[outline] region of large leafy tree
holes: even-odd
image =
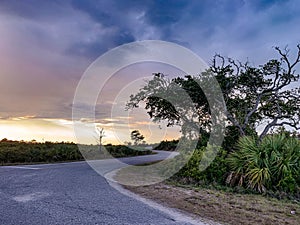
[[[192,76],[180,77],[173,79],[168,79],[163,73],[156,73],[151,81],[150,79],[144,87],[140,89],[138,93],[130,95],[130,100],[127,104],[127,109],[138,107],[141,102],[145,102],[145,108],[150,117],[155,122],[167,121],[167,126],[181,125],[182,129],[182,132],[185,136],[192,135],[199,132],[199,128],[202,132],[209,129],[210,119],[208,115],[209,109],[208,102],[202,90],[196,80],[197,78],[193,78]]]
[[[255,134],[258,127],[262,130],[259,136],[260,141],[273,128],[286,125],[293,129],[300,130],[300,108],[299,75],[295,72],[296,67],[300,61],[300,45],[298,45],[296,58],[292,60],[289,56],[289,49],[285,49],[275,48],[279,55],[279,59],[272,59],[263,65],[256,67],[249,64],[248,62],[244,63],[219,55],[215,55],[209,69],[197,76],[188,76],[169,79],[161,73],[154,74],[153,79],[147,82],[145,86],[140,89],[138,93],[131,95],[126,108],[131,108],[138,107],[141,102],[145,102],[145,107],[150,117],[157,122],[164,120],[168,121],[168,126],[181,125],[183,134],[188,134],[192,130],[199,130],[203,132],[209,132],[211,128],[211,106],[206,99],[213,97],[214,90],[208,93],[203,93],[203,86],[199,87],[199,83],[209,86],[209,77],[214,76],[217,80],[221,88],[226,105],[226,114],[228,130],[238,133],[241,136]],[[188,94],[190,101],[186,101]]]

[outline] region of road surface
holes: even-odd
[[[40,225],[68,224],[72,225],[81,224],[106,224],[125,224],[131,225],[140,224],[192,224],[187,221],[179,221],[174,217],[159,210],[151,207],[137,200],[124,195],[112,188],[106,180],[92,169],[86,162],[77,162],[73,163],[65,163],[22,166],[6,166],[0,167],[0,225],[17,225],[22,224],[31,225],[42,224]],[[149,156],[143,156],[121,159],[124,163],[137,164],[165,158],[168,153],[164,152],[160,152],[160,154]],[[108,160],[104,163],[106,173],[118,168],[114,163],[111,168]]]

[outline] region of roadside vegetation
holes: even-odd
[[[0,140],[0,165],[5,165],[35,163],[51,163],[55,162],[76,161],[84,160],[82,155],[78,148],[78,145],[74,143],[64,142],[55,143],[51,142],[47,142],[41,143],[34,141],[29,142],[19,141],[15,141],[4,139]],[[114,157],[124,157],[151,154],[153,151],[147,150],[140,151],[132,149],[123,145],[113,145],[109,144],[104,146],[108,153]],[[91,145],[81,145],[85,150],[93,152],[99,146]]]
[[[269,135],[264,138],[259,144],[255,138],[247,136],[240,138],[233,151],[229,152],[221,148],[212,163],[204,170],[200,170],[201,166],[208,152],[205,146],[196,149],[187,164],[172,177],[168,180],[179,184],[201,186],[214,186],[225,190],[229,187],[239,192],[263,194],[281,199],[286,198],[296,200],[300,203],[300,141],[296,136],[292,136],[287,132],[277,134]],[[178,159],[173,161],[174,164],[179,163]]]
[[[176,208],[184,212],[191,213],[198,216],[208,224],[215,224],[214,222],[210,223],[211,220],[218,223],[225,224],[238,225],[243,224],[247,225],[260,224],[269,224],[280,225],[284,224],[295,225],[299,225],[299,220],[300,204],[296,202],[288,200],[279,200],[275,198],[249,193],[239,192],[230,188],[222,189],[209,186],[203,186],[185,185],[174,182],[166,182],[157,184],[149,186],[137,186],[139,187],[126,186],[126,188],[142,196],[153,200],[168,207]]]
[[[114,178],[121,183],[125,184],[125,188],[147,198],[151,199],[169,207],[176,208],[188,213],[191,213],[202,218],[225,224],[290,224],[299,225],[300,202],[299,187],[299,160],[300,144],[298,138],[290,135],[287,131],[283,133],[270,135],[264,138],[262,143],[257,145],[251,137],[243,137],[237,144],[235,150],[228,154],[224,148],[220,149],[217,156],[205,171],[199,170],[201,160],[205,158],[207,153],[204,146],[196,149],[187,164],[173,176],[165,181],[145,186],[134,186],[137,184],[149,182],[151,178],[155,178],[155,171],[146,170],[154,175],[145,174],[142,170],[137,167],[121,169]],[[180,155],[172,160],[170,167],[180,164]],[[266,172],[267,169],[269,176],[261,175],[260,171]],[[260,154],[261,148],[266,149]]]
[[[295,71],[300,62],[300,45],[298,45],[296,57],[291,59],[289,49],[274,47],[278,54],[278,59],[271,59],[264,64],[256,67],[247,62],[245,63],[218,55],[213,58],[210,68],[206,71],[198,75],[190,75],[170,79],[162,73],[155,73],[152,79],[146,82],[145,86],[140,89],[138,93],[132,94],[127,104],[127,109],[138,108],[142,102],[151,119],[155,122],[166,121],[168,126],[181,126],[182,138],[199,141],[196,148],[188,163],[167,181],[173,184],[205,188],[209,187],[234,193],[255,194],[293,201],[299,209],[300,197],[300,100],[299,74]],[[226,107],[224,113],[212,115],[211,109],[219,109],[217,105],[210,105],[206,97],[215,98],[214,93],[205,93],[204,90],[211,90],[211,77],[217,80],[220,86]],[[224,132],[225,136],[222,146],[210,146],[208,138],[215,125],[213,121],[221,121],[225,118]],[[157,149],[173,151],[177,146],[177,141],[168,142],[164,140]],[[182,144],[178,150],[183,154],[170,161],[173,169],[184,157],[185,148]],[[205,170],[201,169],[211,156],[210,147],[219,149],[217,155]],[[182,90],[191,98],[192,103],[185,101]],[[218,105],[222,102],[217,99]],[[300,212],[295,212],[298,217]]]
[[[265,136],[259,144],[254,137],[249,136],[241,137],[231,152],[225,151],[225,145],[221,148],[212,163],[203,171],[199,169],[202,160],[206,158],[209,153],[205,146],[199,147],[195,150],[188,163],[173,176],[162,182],[144,186],[136,186],[131,184],[142,184],[145,179],[155,178],[155,171],[148,170],[152,175],[145,174],[137,167],[121,169],[114,178],[123,184],[130,183],[125,188],[147,198],[151,199],[169,207],[176,208],[185,212],[194,214],[205,220],[206,219],[223,224],[289,224],[298,225],[300,209],[300,169],[299,165],[300,159],[300,141],[297,136],[285,131]],[[171,162],[166,170],[179,164],[183,156],[176,156]],[[173,142],[168,145],[165,140],[163,146],[171,146]]]
[[[171,140],[173,141],[164,141],[160,142],[160,144],[155,147],[158,150],[173,151],[175,151],[178,143],[180,141],[176,140]]]

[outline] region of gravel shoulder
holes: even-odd
[[[178,209],[189,214],[224,224],[252,224],[284,224],[299,225],[300,217],[300,203],[275,199],[253,194],[241,194],[206,188],[187,186],[180,186],[165,182],[146,186],[124,186],[124,188],[145,198],[150,199],[165,206]],[[136,177],[129,173],[125,168],[116,173],[114,179],[118,180],[131,179],[136,179]]]

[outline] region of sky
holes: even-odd
[[[209,64],[215,53],[245,61],[247,60],[254,65],[259,65],[277,56],[274,46],[283,47],[287,46],[293,50],[300,41],[300,31],[297,26],[300,22],[300,3],[296,0],[218,0],[214,1],[206,0],[159,0],[155,1],[121,0],[48,0],[0,0],[0,139],[50,141],[78,141],[74,135],[72,117],[72,105],[77,85],[86,70],[99,56],[120,45],[136,41],[149,40],[162,40],[176,43],[193,51]],[[167,65],[146,63],[142,65],[133,65],[118,71],[110,85],[107,84],[102,98],[97,101],[96,112],[101,112],[93,125],[103,127],[106,132],[105,143],[115,143],[129,141],[130,131],[139,128],[149,142],[158,142],[163,139],[174,139],[180,134],[178,129],[162,129],[151,122],[143,110],[113,116],[110,109],[116,104],[116,94],[122,91],[123,85],[134,77],[140,81],[154,72],[163,72],[173,75],[180,75],[180,71]],[[86,143],[94,142],[93,134],[87,133]]]

